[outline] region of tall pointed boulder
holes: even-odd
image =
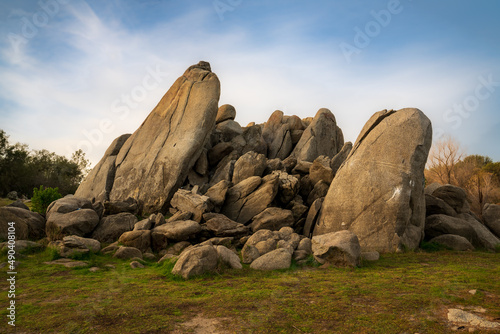
[[[364,251],[394,252],[405,248],[416,249],[423,238],[425,219],[424,170],[432,140],[432,129],[430,120],[418,109],[407,108],[396,111],[382,111],[373,115],[363,128],[350,154],[337,173],[324,200],[320,216],[314,229],[314,236],[344,230],[348,230],[356,234]]]
[[[106,177],[93,172],[92,178],[86,180],[77,192],[79,196],[90,198],[101,198],[103,193],[109,193],[109,200],[124,200],[130,197],[137,199],[142,206],[143,212],[148,213],[160,211],[168,206],[171,198],[184,181],[189,171],[196,162],[215,127],[220,91],[220,83],[216,75],[211,71],[210,64],[206,62],[201,62],[188,68],[182,76],[178,78],[139,128],[124,142],[114,160],[113,166],[106,166]],[[109,179],[109,174],[113,175],[112,181],[106,182],[106,188],[91,184],[103,179]]]

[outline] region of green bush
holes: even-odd
[[[39,189],[35,188],[33,190],[33,196],[31,200],[32,206],[32,211],[37,212],[41,214],[45,214],[48,206],[54,201],[63,197],[60,193],[58,188],[45,188],[41,185]]]

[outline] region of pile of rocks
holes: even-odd
[[[50,204],[45,218],[20,208],[1,208],[0,218],[18,222],[18,239],[39,239],[45,235],[64,254],[98,250],[102,244],[111,244],[100,251],[122,258],[178,258],[174,272],[186,277],[212,270],[221,263],[239,269],[243,262],[256,269],[288,268],[292,260],[305,261],[312,253],[319,263],[358,266],[362,252],[368,252],[365,258],[377,258],[379,252],[391,252],[417,248],[425,236],[427,240],[452,243],[456,249],[471,249],[459,236],[466,238],[475,247],[494,249],[499,241],[488,228],[498,233],[498,211],[493,205],[485,209],[486,227],[468,209],[465,194],[450,186],[429,186],[424,194],[424,169],[432,139],[432,127],[429,119],[418,109],[384,110],[373,115],[365,125],[355,143],[344,143],[343,134],[330,110],[321,108],[312,119],[288,116],[277,109],[264,124],[250,124],[243,128],[236,120],[236,109],[230,105],[219,106],[220,82],[206,61],[190,67],[173,85],[135,133],[122,135],[113,141],[101,160],[79,187],[74,197],[67,197]],[[241,248],[241,259],[236,255]]]
[[[471,250],[478,248],[493,251],[500,243],[500,228],[500,206],[487,204],[483,211],[486,224],[482,223],[480,219],[473,213],[471,212],[465,191],[458,187],[450,185],[432,184],[425,189],[426,205],[425,241],[438,243],[455,250]]]

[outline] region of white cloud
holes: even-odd
[[[249,42],[251,33],[242,27],[215,33],[206,28],[208,21],[213,20],[214,13],[210,6],[192,11],[183,16],[138,31],[130,31],[113,20],[103,20],[84,2],[65,8],[70,16],[47,27],[50,37],[40,36],[23,50],[21,67],[6,51],[2,53],[4,61],[11,65],[1,67],[0,98],[9,102],[0,113],[1,127],[16,141],[26,142],[34,149],[45,148],[67,156],[84,141],[88,141],[83,131],[95,133],[103,119],[110,119],[115,129],[109,133],[104,133],[100,143],[91,147],[88,156],[95,164],[115,137],[123,133],[135,131],[174,81],[188,66],[201,60],[211,61],[213,71],[221,78],[222,93],[220,103],[233,104],[237,110],[237,119],[244,127],[249,121],[264,122],[276,108],[303,117],[313,116],[320,107],[331,108],[347,140],[354,141],[364,124],[374,112],[387,108],[418,107],[428,115],[436,126],[447,127],[442,117],[444,111],[474,89],[477,75],[490,65],[471,61],[458,55],[433,54],[432,46],[420,45],[385,55],[385,61],[374,63],[365,58],[348,65],[334,41],[328,40],[332,44],[303,41],[283,41],[272,46],[261,47],[253,42]],[[149,70],[158,67],[169,74],[134,107],[129,109],[129,116],[113,112],[113,102],[120,101],[142,83]],[[36,58],[37,42],[44,42],[50,39],[52,50],[45,50],[54,58]]]

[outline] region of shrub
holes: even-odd
[[[41,185],[39,189],[35,188],[33,190],[33,196],[31,200],[32,206],[32,211],[37,212],[44,215],[48,207],[52,202],[62,197],[60,193],[58,188],[45,188]]]

